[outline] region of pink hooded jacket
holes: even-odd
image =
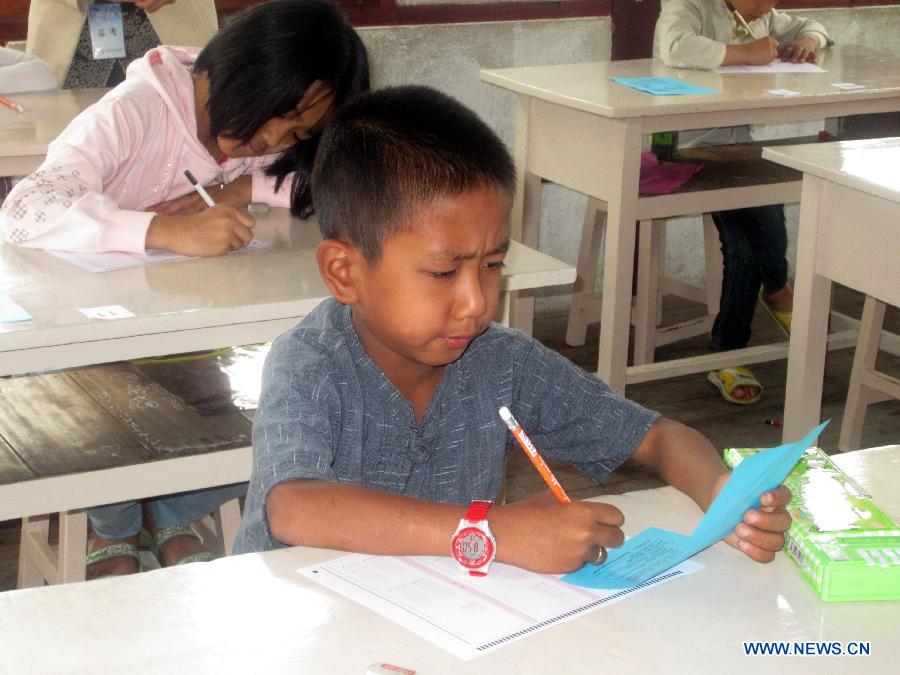
[[[220,166],[198,140],[194,104],[194,91],[190,68],[200,50],[165,46],[154,49],[128,67],[126,80],[75,118],[51,145],[40,169],[14,186],[0,210],[0,227],[7,242],[28,247],[79,252],[125,251],[143,253],[148,226],[155,214],[145,210],[154,204],[184,195],[192,190],[183,172],[187,168],[206,186],[222,175],[228,182],[246,174],[252,174],[252,200],[276,206],[289,206],[291,177],[287,177],[278,193],[274,193],[274,179],[263,175],[263,168],[274,160],[274,156],[225,160]]]

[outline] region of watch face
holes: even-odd
[[[492,559],[494,546],[489,537],[481,529],[470,527],[460,531],[453,540],[453,554],[455,559],[466,568],[477,569],[488,563]]]

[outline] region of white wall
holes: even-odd
[[[608,17],[596,18],[361,28],[360,33],[370,53],[374,87],[413,83],[433,86],[452,95],[479,113],[511,148],[514,136],[514,98],[512,94],[479,82],[478,71],[482,68],[492,68],[608,60],[611,48],[611,23]],[[804,10],[798,13],[822,21],[838,43],[858,43],[900,55],[900,7],[866,7],[851,9]],[[555,185],[545,185],[543,197],[541,249],[574,265],[586,201],[583,196]],[[680,219],[670,224],[667,245],[667,267],[670,273],[692,281],[702,279],[703,265],[699,219]],[[767,125],[753,130],[761,138],[812,132],[821,126],[814,123],[804,126],[792,125],[788,130]],[[544,311],[563,309],[568,301],[568,289],[557,289],[546,292],[540,306]],[[797,206],[788,206],[786,210],[789,239],[789,262],[794,260],[797,223]]]

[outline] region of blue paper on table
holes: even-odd
[[[0,323],[8,323],[32,320],[32,316],[12,300],[8,295],[0,294]]]
[[[612,81],[643,92],[655,95],[670,95],[703,94],[715,93],[715,90],[694,85],[677,79],[664,77],[637,77],[633,78],[611,77]]]
[[[626,588],[644,583],[729,535],[743,518],[746,511],[759,505],[759,499],[762,494],[777,487],[791,471],[800,458],[827,425],[828,420],[812,430],[800,441],[765,450],[746,458],[736,467],[728,481],[690,536],[655,528],[649,528],[629,539],[620,548],[610,549],[608,561],[599,566],[589,564],[574,572],[562,577],[563,581],[580,586],[594,588]],[[747,466],[747,459],[757,460]]]

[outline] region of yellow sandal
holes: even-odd
[[[763,391],[762,385],[748,368],[737,366],[709,372],[707,377],[708,381],[718,388],[723,398],[728,402],[740,405],[749,405],[759,401]],[[734,389],[739,386],[757,388],[757,394],[743,398],[737,398],[733,396]]]

